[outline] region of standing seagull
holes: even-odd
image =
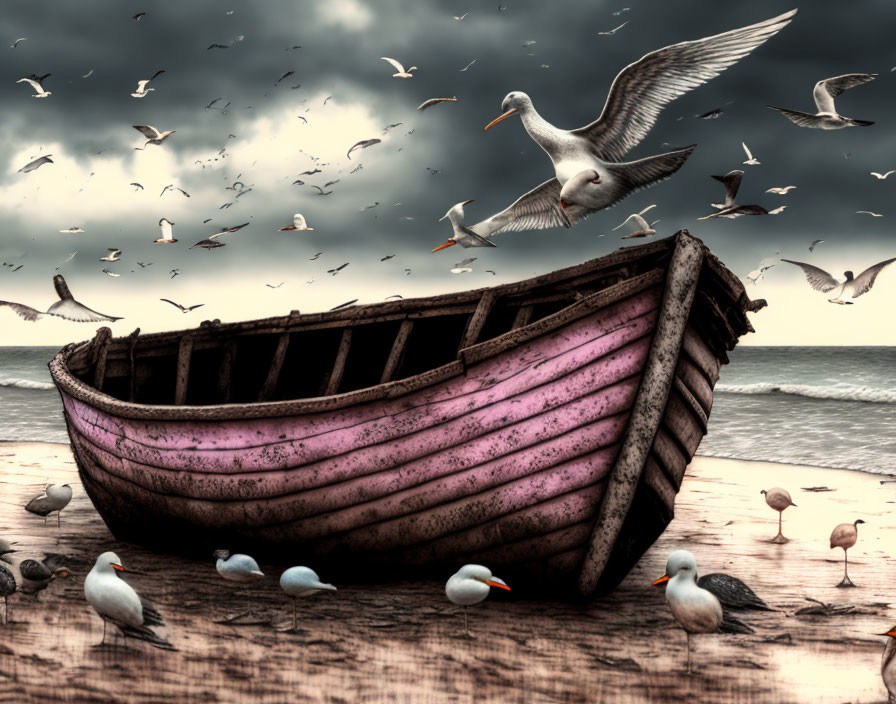
[[[161,229],[161,238],[154,240],[154,243],[159,243],[170,244],[179,241],[173,237],[173,227],[174,223],[163,217],[159,221],[159,225]]]
[[[40,592],[46,589],[52,581],[58,578],[65,578],[70,576],[70,571],[62,563],[64,559],[62,555],[45,555],[43,563],[32,559],[23,560],[18,567],[22,578],[22,584],[20,589],[22,593],[33,595],[37,601]]]
[[[44,494],[34,498],[25,506],[25,510],[45,518],[52,512],[57,512],[57,527],[61,527],[61,512],[70,502],[73,495],[73,491],[69,484],[64,484],[60,486],[48,484]]]
[[[147,138],[147,142],[145,143],[144,147],[150,144],[159,145],[168,137],[176,132],[175,130],[170,130],[163,132],[152,126],[144,125],[133,125],[133,128],[144,134]]]
[[[792,501],[790,494],[784,488],[775,487],[769,490],[763,490],[759,492],[765,496],[765,501],[769,507],[779,512],[779,527],[778,534],[770,541],[774,543],[784,543],[789,542],[787,538],[783,536],[782,529],[782,514],[785,509],[791,506],[798,507]]]
[[[247,604],[251,610],[250,594],[248,584],[261,579],[265,576],[254,558],[244,554],[232,554],[227,550],[216,550],[213,555],[216,559],[216,570],[225,580],[247,584],[246,594]]]
[[[4,608],[5,623],[9,624],[9,608],[8,599],[16,590],[16,582],[14,576],[11,571],[4,566],[0,564],[0,596],[4,597],[5,610]]]
[[[105,552],[98,557],[93,568],[85,579],[84,590],[86,599],[103,620],[104,632],[100,646],[105,642],[107,621],[116,626],[124,636],[144,641],[158,648],[168,650],[177,650],[171,643],[154,632],[151,627],[164,625],[161,615],[150,603],[141,599],[132,587],[122,580],[116,573],[123,572],[139,573],[132,570],[126,570],[117,555],[112,552]]]
[[[857,542],[857,525],[865,523],[861,518],[851,524],[847,523],[836,526],[830,537],[830,548],[833,549],[839,547],[844,550],[844,577],[837,586],[840,587],[855,587],[854,583],[849,579],[847,570],[848,564],[847,550]]]
[[[816,290],[827,294],[829,302],[844,305],[853,305],[851,301],[841,300],[845,295],[849,295],[853,298],[857,298],[871,289],[877,276],[885,267],[894,262],[896,258],[891,258],[870,267],[854,278],[852,271],[844,271],[845,281],[839,282],[823,269],[809,264],[783,258],[782,261],[794,264],[802,268],[811,287]]]
[[[668,582],[665,591],[666,599],[676,620],[685,631],[687,636],[687,672],[690,673],[690,637],[692,633],[711,633],[717,631],[722,624],[723,614],[721,604],[715,595],[697,585],[697,565],[694,557],[689,551],[677,550],[670,555],[667,561],[665,574],[653,582],[653,586]]]
[[[293,599],[293,631],[297,631],[296,598],[312,595],[322,590],[337,591],[336,587],[331,584],[321,582],[316,572],[306,566],[296,566],[288,569],[283,572],[280,579],[280,588]]]
[[[742,146],[745,152],[747,157],[747,161],[741,162],[745,165],[758,165],[762,163],[753,156],[750,150],[744,142],[742,142]]]
[[[767,106],[780,112],[798,126],[817,129],[830,130],[835,130],[853,126],[870,126],[875,122],[853,119],[842,116],[837,113],[833,99],[848,89],[868,82],[874,79],[878,74],[859,74],[848,74],[819,81],[814,87],[813,96],[818,110],[817,114],[801,112],[769,105]]]
[[[39,81],[28,78],[21,78],[15,82],[18,83],[28,83],[35,92],[31,97],[38,98],[46,98],[52,94],[50,91],[46,91],[42,86]]]
[[[140,80],[135,91],[130,95],[135,98],[144,98],[150,91],[154,91],[154,88],[147,88],[147,85],[158,76],[166,72],[163,70],[158,70],[150,79]]]
[[[466,564],[447,581],[445,589],[447,598],[454,604],[464,606],[465,637],[472,637],[468,631],[467,607],[481,602],[488,596],[491,587],[496,587],[510,591],[510,587],[502,580],[494,576],[488,568],[477,564]]]
[[[297,212],[293,217],[293,225],[279,228],[279,231],[286,231],[290,230],[303,231],[313,231],[314,228],[309,228],[303,215]]]
[[[893,658],[896,653],[896,625],[888,631],[879,635],[888,637],[882,657],[881,664],[881,675],[885,686],[888,692],[888,704],[896,704],[896,659]]]
[[[410,78],[414,76],[410,73],[418,67],[412,65],[409,69],[405,70],[402,64],[394,59],[386,57],[381,57],[381,59],[391,64],[397,72],[392,76],[398,78]]]
[[[609,207],[640,188],[648,187],[674,174],[689,156],[694,146],[628,163],[619,161],[648,134],[665,104],[711,79],[758,47],[790,22],[796,9],[771,19],[711,37],[676,44],[651,52],[622,70],[614,80],[601,116],[591,124],[575,130],[562,130],[545,121],[537,112],[529,95],[516,91],[509,93],[502,102],[502,114],[484,128],[489,128],[514,114],[519,114],[527,132],[553,161],[555,176],[521,197],[528,212],[525,229],[539,229],[572,224],[601,209]]]

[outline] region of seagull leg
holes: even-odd
[[[844,575],[843,580],[836,586],[841,587],[855,587],[855,585],[848,576],[848,554],[846,549],[844,547]]]
[[[689,676],[691,672],[690,657],[690,632],[686,631],[686,671]]]
[[[100,645],[104,645],[105,641],[107,624],[106,619],[103,619],[103,624],[104,628],[103,637],[101,641]]]
[[[465,636],[469,639],[470,635],[468,628],[468,621],[467,608],[468,607],[464,606],[464,612],[465,632]]]
[[[61,529],[61,510],[57,512],[57,530]]]
[[[297,626],[296,603],[296,597],[293,597],[292,601],[293,611],[293,630],[297,632]]]
[[[774,539],[773,538],[771,542],[780,544],[788,542],[788,539],[783,536],[782,529],[782,511],[779,511],[779,528],[778,533]]]

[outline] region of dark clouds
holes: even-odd
[[[801,259],[810,240],[824,237],[830,265],[857,268],[892,254],[888,218],[864,219],[855,210],[887,211],[895,181],[874,181],[867,172],[896,167],[896,142],[888,117],[893,111],[893,79],[880,48],[890,44],[896,11],[883,2],[814,2],[801,8],[793,23],[733,68],[667,107],[651,133],[630,155],[634,159],[695,142],[698,148],[676,177],[570,230],[502,235],[495,250],[428,252],[451,234],[446,224],[434,222],[455,202],[474,198],[467,211],[471,223],[492,214],[552,175],[550,162],[514,119],[483,133],[509,90],[527,91],[544,118],[561,127],[578,127],[597,118],[615,73],[650,50],[760,21],[792,8],[789,2],[770,0],[721,6],[716,1],[644,3],[617,17],[610,14],[624,3],[506,1],[507,11],[497,12],[496,3],[343,2],[30,2],[4,3],[5,47],[23,35],[27,40],[5,51],[0,82],[4,119],[0,134],[0,160],[8,165],[0,185],[21,198],[13,154],[58,142],[86,176],[103,159],[117,159],[126,176],[157,155],[132,150],[143,141],[131,124],[149,124],[178,131],[161,148],[179,163],[169,179],[159,175],[141,195],[153,203],[130,217],[104,216],[103,199],[117,198],[117,192],[59,190],[57,228],[35,217],[27,197],[21,202],[3,201],[1,215],[14,236],[0,240],[0,258],[26,261],[15,288],[32,293],[47,287],[55,266],[76,248],[79,253],[63,270],[91,294],[118,299],[130,326],[154,328],[184,324],[153,305],[173,285],[209,300],[206,317],[260,316],[299,307],[308,311],[354,297],[372,301],[381,293],[428,293],[495,282],[483,269],[494,268],[505,281],[605,254],[621,244],[615,236],[597,237],[652,202],[662,235],[687,226],[741,275],[778,250]],[[840,112],[878,124],[830,133],[796,128],[765,103],[814,112],[811,90],[818,79],[849,72],[880,72],[879,79],[837,98]],[[723,193],[709,175],[741,167],[743,139],[763,165],[746,169],[739,202],[789,207],[781,216],[696,222]],[[328,134],[325,144],[288,139],[266,145],[260,130],[265,120],[332,120],[349,110],[366,110],[376,116],[377,130]],[[332,195],[323,197],[291,182],[310,164],[300,151],[342,153],[306,184],[340,178]],[[211,252],[185,249],[215,226],[249,221],[252,227],[226,238],[230,246]],[[78,239],[55,232],[70,225],[70,199],[97,199],[88,230]],[[97,260],[109,245],[124,249],[121,279],[106,279]],[[49,72],[50,99],[34,100],[18,77]],[[213,159],[223,146],[233,155],[250,135],[260,152],[194,166],[188,158]],[[299,210],[316,230],[290,239],[277,232]],[[163,214],[175,220],[179,245],[153,246]],[[228,210],[217,210],[235,194],[223,188],[237,177],[256,188]],[[412,80],[395,80],[381,55],[420,67]],[[275,300],[261,290],[255,308],[246,301],[248,287],[286,279]],[[130,98],[137,82],[165,68],[145,100]],[[449,267],[464,256],[479,256],[473,275],[452,276]],[[418,113],[414,108],[426,98],[457,95],[458,101]],[[384,143],[343,158],[352,142],[382,136]],[[194,195],[188,202],[158,191],[172,181]],[[203,107],[218,96],[231,104],[227,115]],[[764,193],[767,187],[798,185],[786,198]],[[720,106],[725,112],[719,120],[697,120],[694,116]],[[324,271],[345,260],[353,264],[334,279]],[[0,297],[7,298],[11,274],[0,270]],[[129,274],[136,260],[157,262],[152,268]],[[176,265],[184,275],[169,285],[166,272]],[[596,35],[625,21],[630,22],[614,36]],[[397,257],[381,265],[378,257],[393,252]],[[314,263],[306,260],[321,249],[327,253]],[[276,79],[289,70],[296,72],[275,87]],[[383,126],[403,122],[383,138]],[[229,49],[205,49],[217,41]]]

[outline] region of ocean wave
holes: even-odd
[[[0,379],[0,387],[7,387],[40,390],[49,390],[54,388],[53,383],[47,382],[35,381],[23,379]]]
[[[875,403],[896,403],[896,390],[871,388],[871,387],[842,384],[831,386],[819,386],[791,384],[755,383],[742,385],[718,384],[715,388],[715,392],[751,395],[774,394],[785,394],[794,395],[817,399],[852,401]]]
[[[695,455],[702,457],[757,462],[764,462],[776,464],[855,471],[891,477],[896,476],[888,462],[886,466],[876,464],[872,461],[868,462],[841,461],[827,457],[804,457],[789,455],[779,455],[773,452],[749,452],[737,451],[731,452],[725,451],[705,450],[701,447]]]

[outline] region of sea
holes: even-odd
[[[896,347],[739,347],[729,354],[731,363],[723,367],[716,391],[707,434],[697,451],[699,455],[849,469],[896,476]],[[0,440],[68,443],[59,395],[52,382],[46,365],[58,349],[51,347],[0,347]]]

